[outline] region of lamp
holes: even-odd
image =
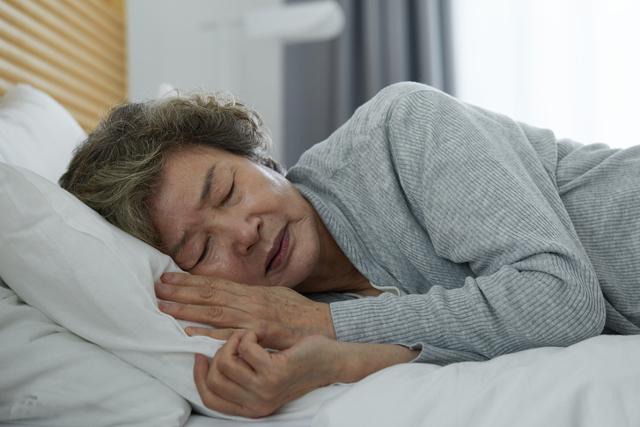
[[[269,39],[287,43],[298,43],[327,40],[337,36],[344,29],[345,21],[343,9],[335,0],[317,0],[291,4],[281,4],[274,6],[251,9],[236,16],[222,18],[201,24],[201,28],[206,31],[212,30],[221,33],[223,40],[232,32],[241,31],[248,39]]]
[[[249,11],[243,15],[243,25],[245,33],[249,38],[270,38],[289,43],[295,43],[326,40],[330,39],[338,35],[344,27],[345,21],[344,13],[340,5],[334,1],[308,1],[304,3],[286,4]]]

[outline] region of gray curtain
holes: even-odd
[[[285,103],[284,110],[285,164],[289,166],[294,164],[302,153],[312,145],[324,139],[349,118],[356,108],[370,98],[383,87],[394,82],[408,80],[424,82],[454,95],[450,21],[450,0],[339,0],[345,12],[346,24],[343,33],[336,39],[328,42],[308,43],[287,46],[285,50]],[[305,0],[287,0],[291,3]]]

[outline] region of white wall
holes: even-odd
[[[640,57],[637,53],[640,39],[640,2],[634,0],[455,0],[453,4],[454,52],[457,96],[467,101],[508,115],[531,124],[552,129],[561,137],[569,137],[585,143],[601,141],[613,146],[622,147],[640,144],[636,126],[640,96]]]
[[[161,83],[168,83],[182,90],[228,91],[258,110],[271,131],[275,157],[282,160],[282,95],[282,46],[275,40],[251,40],[244,35],[241,24],[241,14],[248,9],[279,4],[283,0],[127,0],[129,62],[128,67],[129,94],[132,101],[154,98]]]

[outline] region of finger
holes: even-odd
[[[230,380],[236,383],[241,384],[246,387],[252,387],[255,383],[255,372],[248,363],[239,356],[238,350],[238,346],[243,336],[249,331],[240,331],[233,334],[229,339],[216,354],[216,363],[219,371]]]
[[[207,336],[215,339],[222,340],[227,340],[236,332],[242,329],[225,329],[217,328],[195,327],[190,326],[185,328],[185,333],[190,336]]]
[[[239,297],[218,286],[211,285],[207,286],[195,286],[175,285],[162,282],[155,283],[155,292],[157,297],[161,299],[185,304],[206,305],[237,306],[242,307],[237,301]]]
[[[224,290],[239,296],[247,295],[249,286],[244,284],[241,284],[228,280],[209,276],[193,275],[187,273],[177,272],[169,272],[161,274],[160,281],[168,284],[193,287],[209,287],[213,286],[217,289]]]
[[[235,370],[246,368],[238,363],[238,357],[231,352],[220,349],[213,358],[210,364],[206,382],[208,389],[223,399],[237,404],[244,407],[256,397],[252,390],[255,374],[249,371],[249,377],[246,382],[237,382],[230,379],[222,373],[221,366],[231,366]],[[238,345],[232,343],[226,347],[234,347]]]
[[[196,353],[194,367],[194,381],[199,394],[204,405],[210,409],[233,415],[252,416],[243,406],[235,402],[224,399],[212,390],[209,387],[207,380],[208,375],[211,365],[207,357]]]
[[[164,301],[158,301],[158,308],[163,312],[177,319],[190,321],[209,325],[220,328],[247,328],[251,320],[250,316],[243,312],[232,308],[214,305],[210,306],[183,304]]]
[[[271,363],[271,357],[268,351],[259,345],[255,332],[251,331],[247,331],[240,339],[238,346],[238,355],[247,362],[255,371],[259,372],[268,367]]]

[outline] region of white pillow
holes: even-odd
[[[190,414],[190,407],[180,396],[153,378],[94,345],[83,340],[55,324],[36,309],[23,303],[0,279],[0,403],[0,422],[10,421],[49,426],[124,425],[149,426],[163,425],[181,426]],[[66,167],[75,145],[87,136],[67,111],[49,96],[27,85],[19,85],[9,89],[0,100],[0,160],[29,167],[54,182]],[[140,401],[136,406],[129,405],[133,399]],[[0,226],[4,226],[4,218],[0,216]],[[145,397],[154,396],[153,401]]]
[[[154,427],[159,425],[177,427],[182,426],[190,414],[191,409],[185,400],[153,378],[98,347],[81,339],[55,324],[36,309],[25,304],[0,281],[0,400],[0,422],[27,423],[32,426],[69,427],[132,425]]]
[[[27,168],[50,180],[55,182],[65,170],[71,158],[73,149],[77,144],[86,138],[86,134],[67,110],[48,95],[27,85],[20,84],[10,88],[0,100],[0,161]]]
[[[209,415],[232,418],[207,409],[202,404],[192,378],[194,352],[213,355],[223,342],[206,337],[188,337],[176,320],[158,310],[152,283],[165,271],[178,271],[171,259],[148,245],[113,226],[66,191],[29,171],[0,163],[0,211],[2,215],[0,231],[0,271],[5,282],[24,300],[67,329],[85,339],[113,352],[117,356],[157,378],[188,400],[200,411]],[[317,390],[287,405],[272,418],[276,420],[300,419],[313,416],[325,399],[343,391],[344,387],[334,386]]]

